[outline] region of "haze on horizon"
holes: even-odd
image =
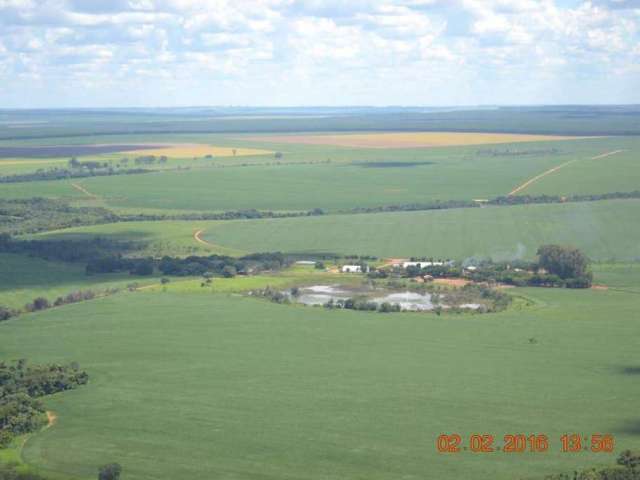
[[[212,105],[284,106],[289,105],[423,105],[438,106],[576,104],[640,104],[640,0],[401,0],[389,1],[287,0],[0,0],[0,108],[106,107]]]

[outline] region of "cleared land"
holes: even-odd
[[[27,441],[23,456],[32,465],[81,477],[95,477],[95,466],[118,459],[131,480],[190,478],[332,479],[345,478],[387,479],[392,478],[466,478],[471,470],[478,480],[507,480],[613,462],[613,455],[560,453],[559,436],[566,431],[614,433],[618,450],[639,447],[637,401],[640,391],[636,370],[639,295],[613,291],[517,290],[535,299],[536,307],[493,315],[444,318],[410,314],[393,316],[276,305],[264,301],[203,293],[140,292],[81,303],[0,323],[2,359],[24,358],[42,362],[77,360],[92,376],[88,387],[46,399],[47,409],[57,412],[58,423]],[[550,452],[544,454],[440,455],[435,452],[435,440],[441,432],[478,433],[546,432],[551,438]]]
[[[249,137],[250,140],[283,143],[322,145],[367,148],[419,148],[453,146],[498,144],[527,142],[550,141],[577,139],[575,137],[544,135],[536,135],[497,133],[454,132],[421,132],[383,133],[377,132],[375,133],[316,135],[284,135]]]
[[[237,148],[233,147],[226,147],[202,144],[168,144],[170,145],[159,146],[159,145],[147,147],[143,150],[123,150],[123,152],[132,155],[147,155],[166,156],[170,158],[182,158],[203,157],[209,155],[225,157],[240,156],[266,155],[275,153],[273,151],[249,148],[241,147]]]

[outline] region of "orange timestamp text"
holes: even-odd
[[[436,445],[437,451],[444,454],[465,452],[478,453],[492,453],[496,452],[509,453],[542,453],[550,451],[550,436],[545,434],[506,434],[499,438],[491,434],[479,434],[475,433],[463,438],[460,434],[455,433],[451,434],[442,434],[437,438]],[[565,433],[559,437],[558,448],[560,452],[565,453],[591,452],[596,453],[613,453],[615,445],[615,440],[613,434],[603,434],[597,433],[585,435],[574,433]]]

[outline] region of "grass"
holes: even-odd
[[[121,462],[128,479],[308,479],[469,478],[495,480],[532,477],[592,465],[613,463],[612,454],[560,454],[559,436],[565,432],[615,434],[618,450],[640,446],[637,405],[640,383],[635,373],[639,360],[636,340],[640,330],[637,314],[640,296],[619,291],[528,290],[517,291],[534,300],[537,306],[490,315],[438,316],[413,314],[387,315],[291,307],[230,295],[206,295],[184,292],[141,292],[116,296],[22,317],[0,324],[1,358],[27,357],[36,362],[77,360],[91,375],[89,386],[45,400],[48,408],[59,414],[57,425],[29,439],[22,455],[33,466],[84,478],[94,478],[97,465],[112,461]],[[443,432],[474,433],[547,433],[551,438],[550,452],[543,454],[440,455],[435,452],[436,437]]]

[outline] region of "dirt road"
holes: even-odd
[[[521,191],[542,178],[555,172],[579,160],[580,159],[574,159],[569,161],[552,168],[528,180],[511,191],[507,196],[511,196]],[[608,152],[589,158],[589,160],[595,160],[605,158],[622,152],[625,150],[617,150]]]

